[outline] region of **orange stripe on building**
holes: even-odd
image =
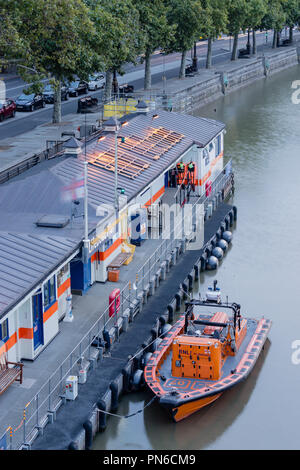
[[[19,328],[19,339],[33,339],[33,328]]]
[[[71,281],[70,277],[65,281],[64,282],[64,283],[58,287],[58,297],[60,297],[71,285]]]
[[[165,191],[165,187],[163,186],[155,195],[146,202],[144,206],[148,206],[154,203],[159,197],[163,195]]]
[[[104,261],[106,259],[120,246],[123,241],[123,239],[124,238],[120,237],[105,251],[103,252],[99,252],[99,259],[100,261]]]
[[[98,252],[95,252],[91,257],[91,261],[92,263],[96,261],[98,261]]]
[[[201,179],[199,179],[199,184],[200,186],[204,184],[207,179],[208,179],[211,174],[211,170],[209,170],[207,174]]]
[[[6,342],[6,346],[7,350],[11,349],[17,342],[17,336],[16,331]]]
[[[44,312],[43,321],[44,324],[57,310],[58,308],[58,302],[56,301],[51,307]]]

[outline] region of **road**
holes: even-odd
[[[43,109],[37,110],[33,112],[17,112],[15,117],[7,120],[0,124],[0,140],[7,138],[16,136],[33,129],[37,126],[52,121],[53,105],[49,104]],[[152,76],[152,87],[161,82],[164,74],[167,80],[178,76],[181,56],[180,53],[175,53],[164,56],[158,52],[152,56],[151,60]],[[144,71],[144,65],[139,63],[135,66],[131,64],[127,64],[124,68],[126,73],[118,78],[120,84],[125,83],[129,83],[134,86],[135,90],[143,89]],[[213,65],[230,60],[232,40],[227,37],[225,37],[213,43],[212,64]],[[6,97],[16,99],[23,91],[26,84],[19,78],[14,78],[5,81],[6,87]],[[207,41],[197,43],[197,54],[199,67],[205,67],[207,47]],[[62,102],[62,117],[66,115],[77,111],[77,104],[78,98],[73,97],[66,102]],[[257,34],[257,39],[258,51],[261,51],[266,46],[265,41],[265,32]],[[247,39],[247,35],[241,35],[239,42],[239,48],[245,47]],[[89,94],[101,100],[102,90],[94,92],[89,92]],[[191,56],[188,56],[188,62],[191,62]],[[269,46],[271,39],[271,34],[269,34]]]

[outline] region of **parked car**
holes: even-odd
[[[77,113],[93,112],[96,111],[98,103],[98,99],[89,95],[78,99],[78,102]]]
[[[68,87],[69,89],[69,95],[72,96],[77,96],[80,94],[86,94],[88,91],[88,83],[84,81],[77,80],[70,83]]]
[[[16,102],[10,99],[7,99],[2,101],[2,104],[0,101],[0,122],[1,122],[6,118],[15,116],[16,108]]]
[[[119,86],[119,91],[120,95],[125,95],[129,93],[133,93],[134,91],[134,86],[132,85],[130,85],[126,83],[127,84],[123,84]]]
[[[21,111],[32,111],[39,108],[44,108],[45,106],[45,102],[43,96],[40,94],[36,94],[32,93],[34,94],[23,94],[19,96],[16,100],[16,110]]]
[[[43,95],[43,97],[46,103],[54,103],[54,89],[52,85],[51,84],[47,84],[44,88]],[[61,100],[64,101],[68,100],[69,96],[69,91],[67,86],[62,86],[61,89]]]
[[[105,84],[105,78],[104,74],[95,74],[89,77],[88,85],[88,89],[91,91],[94,91],[98,89],[103,88]]]

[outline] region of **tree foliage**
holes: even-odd
[[[159,48],[165,53],[180,52],[182,56],[180,71],[180,77],[184,77],[187,52],[200,37],[208,39],[207,67],[211,66],[211,50],[213,40],[223,33],[229,33],[234,36],[232,59],[236,60],[239,33],[248,29],[253,31],[253,45],[255,41],[255,30],[260,29],[274,29],[273,47],[279,45],[280,32],[286,26],[290,28],[290,40],[292,40],[293,25],[300,23],[300,0],[96,0],[0,0],[0,55],[2,62],[11,58],[18,59],[20,73],[24,79],[31,83],[31,89],[41,89],[41,79],[47,77],[56,88],[56,100],[59,106],[60,84],[66,80],[72,80],[75,75],[85,79],[91,73],[102,70],[107,72],[106,94],[110,94],[113,75],[116,79],[117,73],[122,73],[123,65],[130,62],[135,63],[139,60],[145,60],[145,88],[149,88],[151,84],[150,58],[154,51]],[[54,119],[61,119],[59,113]]]

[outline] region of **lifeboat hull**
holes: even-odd
[[[206,406],[212,403],[221,396],[222,393],[236,385],[247,378],[254,366],[258,358],[266,340],[271,326],[271,321],[263,318],[259,320],[255,319],[246,319],[247,323],[247,332],[243,338],[236,355],[227,358],[222,368],[221,376],[219,380],[204,380],[188,377],[179,377],[172,376],[172,345],[176,336],[183,334],[186,316],[182,315],[169,331],[146,365],[144,372],[145,382],[151,390],[157,397],[161,406],[167,410],[169,414],[175,422],[181,421]]]
[[[172,407],[171,403],[169,408],[166,401],[160,401],[160,404],[167,409],[173,421],[178,422],[188,417],[202,408],[208,405],[218,399],[221,395],[221,393],[208,397],[197,400],[193,400],[195,401],[185,403],[176,407]]]

